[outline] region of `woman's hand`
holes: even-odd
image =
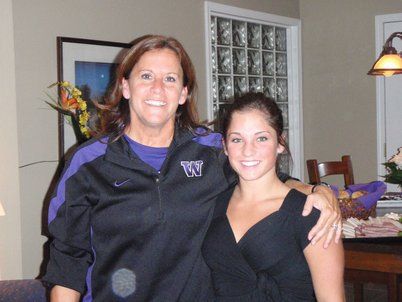
[[[313,245],[325,235],[324,248],[327,248],[335,236],[335,242],[338,243],[342,234],[342,219],[338,201],[330,188],[323,186],[316,186],[315,192],[310,194],[307,199],[303,212],[303,216],[307,216],[311,211],[313,207],[314,207],[321,211],[320,217],[316,224],[309,233],[308,238],[312,243]]]
[[[338,201],[332,191],[332,190],[324,186],[316,186],[315,192],[311,194],[312,186],[300,182],[296,180],[291,179],[286,182],[287,185],[300,191],[307,195],[308,195],[306,203],[303,210],[303,216],[308,216],[314,207],[321,211],[320,217],[316,224],[309,233],[308,238],[313,245],[326,235],[324,242],[324,248],[327,248],[333,239],[338,243],[342,234],[342,220]]]

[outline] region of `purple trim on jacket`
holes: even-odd
[[[220,150],[222,147],[222,135],[219,133],[212,132],[206,135],[202,135],[207,131],[205,129],[201,128],[197,128],[196,131],[197,136],[195,136],[192,140],[202,145],[219,148]]]
[[[65,201],[65,185],[66,181],[78,171],[81,166],[105,154],[106,149],[108,144],[100,141],[95,141],[95,142],[84,147],[77,151],[73,157],[69,165],[64,172],[60,181],[57,187],[57,191],[56,196],[52,198],[49,206],[48,219],[49,224],[54,220],[60,207]]]

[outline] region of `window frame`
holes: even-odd
[[[287,42],[288,90],[288,117],[289,121],[288,130],[288,141],[293,160],[293,168],[290,175],[303,180],[304,174],[303,125],[302,97],[301,42],[301,21],[298,19],[287,17],[246,9],[206,1],[204,5],[205,28],[205,47],[207,98],[206,103],[207,108],[208,120],[213,120],[213,100],[212,79],[211,48],[211,16],[213,16],[267,25],[286,27]]]

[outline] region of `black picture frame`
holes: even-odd
[[[116,42],[59,36],[57,38],[57,74],[58,82],[69,81],[79,89],[83,84],[91,88],[91,83],[96,85],[92,91],[101,91],[100,85],[106,89],[109,84],[113,81],[113,76],[112,69],[116,67],[125,51],[133,45],[129,43]],[[72,127],[66,123],[65,117],[59,113],[58,116],[58,138],[59,160],[62,161],[66,153],[71,150],[77,145]],[[97,85],[94,79],[102,73],[102,77],[109,67],[109,74],[107,75],[109,80],[107,84]]]

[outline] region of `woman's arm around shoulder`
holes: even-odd
[[[50,302],[79,302],[80,300],[80,293],[72,289],[57,285],[55,285],[52,289],[50,295]]]
[[[341,240],[338,244],[332,244],[325,249],[322,244],[316,244],[314,245],[310,244],[303,250],[312,276],[313,284],[317,300],[320,302],[345,302],[344,285],[344,281],[343,277],[344,271],[344,252],[342,242]]]
[[[309,240],[314,244],[322,238],[325,237],[325,241],[323,241],[323,244],[326,249],[330,245],[334,238],[336,243],[340,241],[342,230],[342,219],[338,201],[330,188],[322,186],[316,186],[316,187],[313,193],[312,190],[313,186],[306,184],[294,179],[286,179],[286,185],[308,195],[303,212],[303,216],[309,215],[314,207],[321,211],[320,217],[315,226],[311,230],[308,236]],[[336,229],[329,227],[335,224],[339,227]]]

